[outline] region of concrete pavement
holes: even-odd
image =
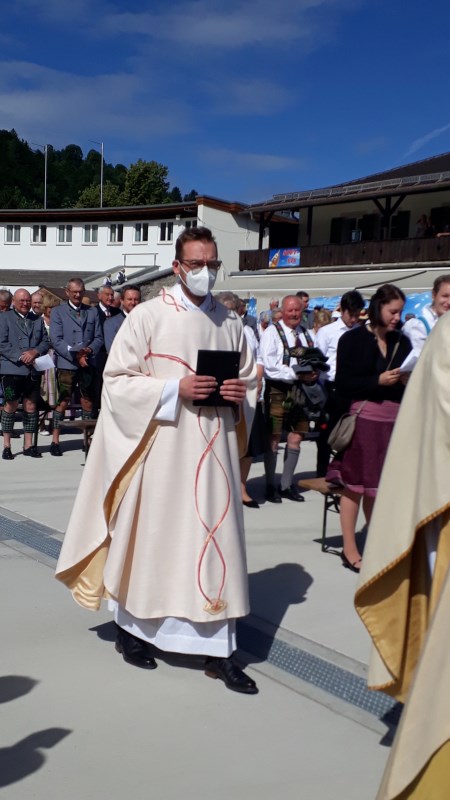
[[[10,800],[122,798],[126,793],[137,800],[148,798],[271,798],[316,800],[369,800],[375,796],[389,748],[383,743],[390,729],[381,712],[391,703],[371,706],[363,687],[369,640],[351,605],[357,576],[344,569],[336,555],[321,552],[319,543],[323,498],[308,492],[305,503],[264,504],[257,510],[245,508],[252,612],[239,631],[242,655],[261,690],[257,697],[235,695],[218,682],[206,678],[198,665],[160,662],[155,672],[145,672],[128,666],[114,651],[112,626],[107,608],[95,615],[79,608],[63,587],[53,579],[55,557],[70,513],[84,461],[78,434],[63,435],[64,458],[50,457],[48,437],[38,439],[45,456],[39,462],[18,455],[13,462],[0,463],[0,537],[2,669],[0,675],[0,699],[3,723],[0,730],[0,788]],[[299,477],[312,474],[316,445],[306,443],[299,465]],[[250,474],[249,488],[256,499],[263,499],[262,464],[255,464]],[[339,522],[336,514],[329,514],[330,543],[338,545]],[[13,450],[21,450],[21,441],[13,439]]]

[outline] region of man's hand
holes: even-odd
[[[217,381],[213,376],[191,375],[180,380],[179,385],[179,396],[183,401],[204,400],[217,388]]]
[[[22,353],[19,360],[23,362],[27,366],[31,365],[34,361],[37,356],[38,358],[39,352],[37,349],[31,349]]]
[[[92,352],[91,348],[83,348],[76,352],[75,357],[77,362],[79,366],[84,368],[88,366],[88,355]]]
[[[231,379],[225,379],[219,391],[221,395],[225,400],[230,401],[238,405],[242,404],[245,398],[247,390],[247,386],[245,382],[238,378]]]

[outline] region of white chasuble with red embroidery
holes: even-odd
[[[245,454],[256,398],[256,367],[246,342],[240,317],[210,297],[205,310],[188,311],[178,290],[163,290],[158,297],[137,306],[124,322],[115,338],[104,372],[102,408],[57,567],[57,577],[70,588],[76,601],[89,608],[98,609],[102,597],[111,597],[136,618],[178,617],[198,622],[236,618],[249,613],[248,586],[238,456]],[[197,407],[181,400],[174,423],[155,420],[166,381],[180,379],[195,372],[198,349],[241,351],[240,377],[247,382],[248,390],[238,425],[236,412],[230,407]]]

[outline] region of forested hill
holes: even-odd
[[[100,181],[101,153],[93,148],[85,156],[78,145],[70,144],[60,150],[55,149],[49,144],[47,148],[47,209],[76,207],[94,208],[100,205]],[[44,153],[38,149],[34,149],[25,141],[20,139],[15,131],[0,130],[0,208],[44,208]],[[139,160],[128,168],[120,164],[114,166],[105,162],[103,174],[103,206],[142,205],[176,202],[195,199],[197,192],[193,190],[183,196],[177,186],[170,188],[167,167],[155,161]]]

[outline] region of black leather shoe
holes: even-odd
[[[28,456],[34,458],[41,458],[42,454],[39,452],[35,446],[31,446],[23,450],[23,454],[24,456]]]
[[[15,458],[14,457],[11,451],[10,447],[6,447],[3,449],[2,458],[4,460],[12,460]]]
[[[266,500],[273,503],[281,503],[282,501],[280,493],[277,488],[272,486],[268,486],[266,490]]]
[[[287,499],[297,502],[304,502],[305,498],[294,486],[288,488],[280,491],[281,497]]]
[[[50,454],[53,456],[62,456],[63,454],[61,448],[59,444],[55,442],[52,442],[50,446]]]
[[[252,499],[248,501],[243,501],[243,505],[248,508],[252,508],[257,509],[260,507],[258,502],[253,499]]]
[[[157,664],[151,653],[151,645],[148,643],[138,638],[116,625],[116,640],[115,647],[116,651],[122,654],[123,658],[126,662],[138,667],[148,669],[155,669]]]
[[[357,559],[354,563],[350,562],[348,558],[345,555],[343,550],[340,555],[344,568],[345,567],[356,573],[359,573],[362,560],[361,558]]]
[[[255,681],[250,678],[239,668],[233,662],[232,657],[224,658],[212,657],[205,660],[205,674],[209,677],[216,679],[219,678],[224,682],[227,688],[233,691],[249,694],[257,694],[258,690]]]

